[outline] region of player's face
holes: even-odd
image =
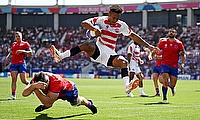
[[[19,34],[15,34],[15,40],[17,41],[21,41],[22,38],[21,37]]]
[[[120,18],[120,14],[113,12],[109,12],[108,16],[108,20],[111,25],[116,23],[119,19]]]
[[[177,30],[171,29],[170,29],[168,33],[168,37],[173,38],[175,38],[177,34],[176,31]]]

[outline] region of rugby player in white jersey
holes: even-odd
[[[63,59],[77,54],[82,51],[85,51],[90,57],[92,61],[100,63],[108,67],[117,67],[121,68],[121,75],[124,82],[125,88],[125,92],[128,94],[132,90],[138,86],[139,82],[140,81],[134,81],[130,83],[129,82],[128,67],[128,62],[123,56],[119,55],[115,52],[116,42],[119,35],[121,34],[125,36],[128,36],[137,43],[145,46],[152,50],[153,49],[159,49],[149,44],[138,35],[132,31],[132,29],[124,22],[120,20],[119,19],[123,11],[122,7],[118,5],[112,5],[107,16],[96,17],[87,19],[83,21],[82,22],[81,24],[83,28],[88,29],[86,30],[94,31],[97,38],[95,39],[97,39],[95,43],[90,41],[88,41],[84,43],[65,51],[62,53],[57,50],[53,44],[50,48],[51,51],[55,62],[58,62]],[[94,25],[94,24],[98,24],[99,25],[101,29],[97,29]]]
[[[139,64],[141,65],[145,62],[141,59],[140,54],[140,49],[139,45],[135,44],[134,43],[134,42],[130,44],[127,51],[127,57],[129,64],[130,62],[129,71],[129,77],[130,81],[134,79],[139,79],[139,86],[140,96],[143,97],[148,97],[148,95],[144,93],[143,86],[143,79],[144,79],[143,75],[139,66]],[[131,94],[129,94],[129,96],[134,96]]]

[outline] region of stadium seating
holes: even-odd
[[[50,27],[45,27],[19,28],[14,28],[8,31],[4,28],[0,27],[0,61],[1,63],[5,62],[5,58],[9,51],[12,43],[14,39],[14,31],[23,31],[23,40],[29,42],[34,53],[32,57],[28,59],[27,65],[29,70],[38,70],[38,69],[50,71],[55,70],[65,70],[69,71],[76,73],[77,71],[80,72],[83,67],[89,65],[90,61],[89,57],[83,52],[77,55],[70,58],[65,59],[60,62],[55,64],[48,48],[49,48],[51,44],[54,44],[60,51],[64,51],[70,48],[82,43],[87,40],[84,29],[80,27],[76,29],[72,28],[73,29],[66,29],[65,27],[61,27],[57,32]],[[177,28],[178,32],[178,39],[182,41],[184,45],[187,52],[187,59],[184,71],[179,71],[180,73],[185,74],[193,75],[195,76],[200,74],[200,60],[199,62],[200,57],[199,52],[200,54],[200,26],[196,26],[190,27]],[[167,28],[163,27],[152,27],[145,29],[140,28],[142,27],[135,26],[131,26],[134,32],[138,33],[140,36],[151,44],[156,46],[160,37],[166,37]],[[116,69],[109,69],[102,65],[93,62],[93,69],[89,72],[94,72],[98,74],[106,73],[107,74],[116,75],[120,73],[120,69],[114,68]],[[140,67],[146,77],[151,76],[153,70],[152,69],[155,61],[148,61],[146,53],[143,53],[141,56],[145,63]],[[117,42],[116,47],[116,51],[122,51],[119,53],[126,57],[126,48],[130,40],[128,37],[120,36]],[[3,70],[8,72],[8,66]],[[144,49],[141,45],[142,50]]]

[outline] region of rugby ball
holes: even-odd
[[[93,39],[96,38],[95,31],[88,30],[86,31],[86,35],[89,39]],[[100,26],[98,24],[94,24],[94,27],[100,30]]]

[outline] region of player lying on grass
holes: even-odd
[[[34,92],[40,101],[41,101],[42,105],[39,105],[35,110],[35,112],[40,112],[51,107],[55,101],[59,99],[66,100],[73,106],[85,105],[85,106],[91,110],[93,114],[97,113],[97,109],[96,107],[91,100],[88,100],[83,97],[78,95],[78,90],[75,83],[71,82],[73,81],[66,80],[59,75],[47,72],[38,72],[40,73],[36,73],[29,84],[25,87],[22,93],[22,94],[24,97],[29,96],[34,90]]]

